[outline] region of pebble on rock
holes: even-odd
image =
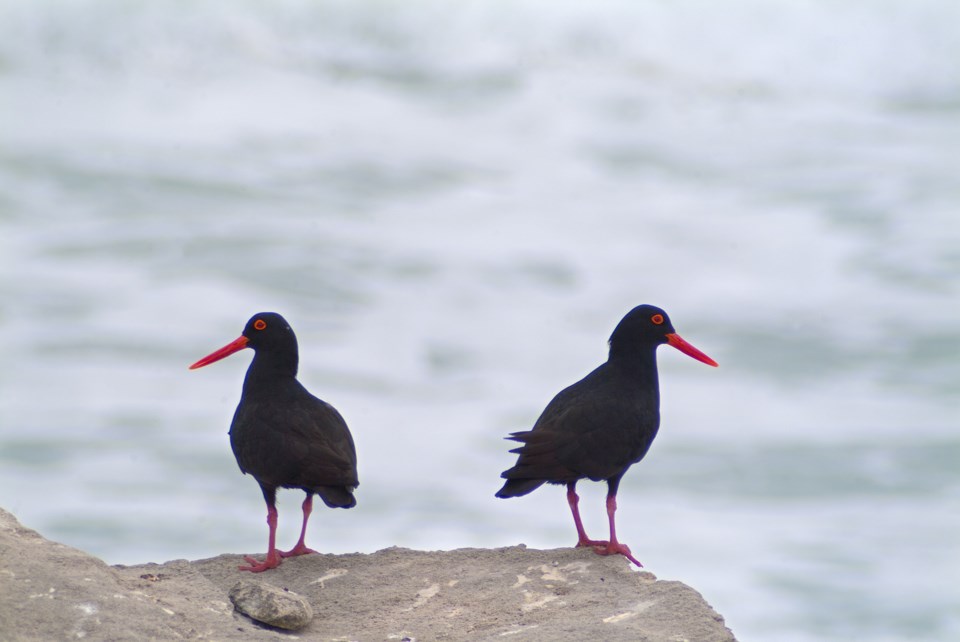
[[[267,584],[240,580],[230,589],[229,596],[237,610],[255,620],[268,625],[289,630],[298,630],[307,626],[313,618],[313,611],[307,600],[298,594]]]

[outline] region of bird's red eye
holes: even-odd
[[[660,325],[664,323],[664,317],[663,315],[658,313],[659,314],[654,314],[651,318],[652,323],[656,325]]]
[[[258,319],[254,322],[253,327],[257,330],[264,330],[267,326],[266,322],[262,319]]]

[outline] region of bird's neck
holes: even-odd
[[[656,359],[656,345],[651,346],[635,346],[623,347],[611,346],[608,362],[632,378],[643,384],[658,388],[658,373]]]
[[[295,378],[298,370],[298,354],[284,355],[268,352],[257,352],[246,373],[244,384],[244,391],[251,390],[258,390]]]

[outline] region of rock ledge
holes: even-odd
[[[601,557],[586,549],[534,550],[520,547],[425,552],[391,547],[372,554],[312,555],[286,560],[278,569],[254,576],[237,571],[243,557],[229,554],[203,560],[112,567],[84,552],[48,540],[21,525],[13,515],[0,509],[0,639],[13,640],[91,639],[96,640],[187,639],[361,641],[428,640],[646,640],[652,642],[736,642],[723,620],[694,589],[676,581],[660,581],[648,572],[635,572],[622,556]],[[304,596],[315,614],[311,623],[294,635],[263,627],[235,610],[227,594],[238,581],[259,582]]]

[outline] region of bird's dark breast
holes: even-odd
[[[230,432],[231,445],[240,469],[250,474],[263,484],[276,487],[299,488],[310,491],[322,487],[339,486],[353,488],[358,485],[355,446],[345,422],[336,410],[322,401],[311,396],[294,400],[286,399],[255,399],[242,401],[236,411]]]

